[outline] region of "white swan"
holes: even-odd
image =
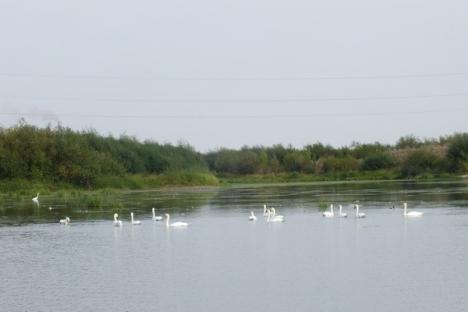
[[[64,225],[68,225],[70,222],[70,218],[68,216],[64,219],[60,219],[59,223]]]
[[[323,216],[327,218],[331,218],[334,217],[334,209],[333,209],[334,207],[332,203],[330,206],[330,211],[327,211],[323,212]]]
[[[272,211],[269,209],[267,209],[268,216],[267,217],[267,221],[265,221],[269,223],[272,222],[284,222],[284,217],[282,216],[272,216]]]
[[[161,216],[156,216],[155,213],[155,208],[152,208],[152,220],[155,221],[162,221],[163,219],[163,217]]]
[[[276,211],[275,208],[271,208],[271,217],[274,218],[280,219],[284,219],[284,216],[280,215],[276,215]]]
[[[189,224],[185,222],[178,222],[170,223],[170,215],[167,213],[165,214],[166,218],[166,226],[169,227],[187,227]]]
[[[113,225],[118,227],[121,226],[122,226],[122,221],[120,220],[118,220],[118,214],[116,213],[114,213],[114,220]]]
[[[141,221],[138,221],[134,220],[134,214],[132,211],[130,215],[131,217],[131,224],[134,225],[141,225]]]
[[[251,211],[251,213],[249,217],[249,221],[256,221],[257,219],[257,217],[255,216],[253,211]]]
[[[356,218],[365,218],[366,216],[366,214],[362,212],[359,212],[359,205],[357,204],[355,205],[356,213]]]
[[[32,200],[35,204],[39,205],[39,194],[38,192],[36,196],[32,198]]]
[[[267,217],[268,215],[268,213],[266,205],[264,205],[263,216]]]
[[[423,212],[413,211],[407,212],[407,204],[406,202],[402,205],[404,205],[404,211],[403,216],[408,217],[421,217],[423,214]]]
[[[339,205],[339,216],[342,217],[347,217],[348,215],[347,213],[343,213],[342,210],[342,205]]]

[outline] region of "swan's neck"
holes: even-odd
[[[166,222],[166,226],[169,226],[170,218],[169,214],[168,216],[167,214]]]
[[[265,204],[264,207],[264,215],[267,211],[266,205]]]
[[[342,213],[342,207],[340,204],[339,209],[340,216]]]
[[[330,209],[332,214],[334,213],[334,206],[332,205],[330,205]]]
[[[356,205],[356,216],[359,216],[359,205]]]
[[[403,213],[406,217],[407,213],[407,205],[408,204],[404,203],[404,213]]]
[[[132,212],[131,217],[132,224],[134,221],[134,217]]]
[[[152,212],[153,217],[155,217],[155,209],[153,207]]]
[[[114,221],[117,221],[117,217],[118,216],[114,215]]]

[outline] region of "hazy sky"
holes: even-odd
[[[224,146],[239,147],[243,145],[289,143],[298,146],[320,141],[338,146],[357,141],[394,143],[400,135],[411,134],[427,137],[468,130],[468,2],[464,0],[395,0],[387,1],[365,0],[287,0],[234,0],[172,0],[168,1],[146,0],[121,1],[117,0],[0,0],[0,126],[13,125],[22,115],[29,122],[39,125],[60,122],[75,129],[94,128],[102,134],[127,134],[163,142],[187,141],[202,151]]]

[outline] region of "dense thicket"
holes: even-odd
[[[88,187],[93,186],[96,178],[103,176],[119,176],[129,173],[162,173],[167,171],[190,170],[207,170],[207,166],[202,156],[187,145],[160,144],[150,141],[140,142],[134,138],[126,136],[118,138],[101,136],[92,131],[77,132],[65,127],[55,127],[39,128],[21,123],[14,127],[0,129],[0,179],[30,179],[57,182],[64,182]]]
[[[0,180],[27,179],[27,180],[69,183],[80,186],[90,187],[103,184],[103,177],[109,177],[105,181],[118,186],[119,178],[133,174],[150,174],[173,173],[172,180],[186,179],[190,182],[193,177],[179,174],[211,171],[221,176],[260,174],[295,173],[312,174],[317,176],[326,174],[341,177],[345,174],[351,174],[351,177],[359,177],[359,173],[367,173],[361,176],[369,177],[368,173],[377,172],[392,173],[392,177],[398,176],[403,178],[431,174],[455,173],[460,174],[468,172],[468,134],[464,133],[424,141],[412,136],[401,137],[395,145],[384,145],[379,143],[367,144],[354,143],[350,146],[337,148],[319,143],[297,148],[282,145],[245,147],[238,150],[230,149],[221,149],[202,155],[187,145],[160,144],[152,141],[141,142],[132,137],[124,136],[117,138],[110,136],[104,137],[93,131],[75,131],[60,126],[56,127],[38,128],[21,122],[16,126],[9,128],[0,128]],[[212,175],[207,175],[200,178],[211,180]],[[153,183],[162,183],[164,179]]]
[[[424,174],[459,173],[464,173],[468,171],[468,134],[462,133],[436,139],[421,140],[413,136],[401,137],[395,145],[384,145],[379,143],[367,144],[354,143],[350,146],[337,148],[319,143],[308,145],[300,149],[289,146],[276,145],[271,147],[258,146],[254,147],[244,147],[240,150],[222,149],[208,153],[206,157],[210,169],[221,175],[257,174],[291,172],[321,174],[351,172],[368,172],[385,170],[395,172],[402,178],[413,177]]]

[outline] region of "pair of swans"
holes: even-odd
[[[327,211],[323,212],[323,216],[327,218],[333,218],[335,215],[334,210],[334,206],[332,203],[330,206],[330,211]],[[342,205],[339,205],[339,212],[338,216],[341,217],[346,217],[349,215],[346,213],[342,212]]]
[[[276,215],[276,211],[275,208],[269,208],[271,209],[267,209],[267,214],[268,212],[267,219],[266,223],[275,222],[283,222],[285,221],[284,216],[280,215]]]
[[[264,205],[264,209],[263,214],[267,218],[266,222],[284,222],[284,216],[280,215],[276,215],[276,211],[275,208],[266,209],[266,205]],[[249,217],[249,221],[255,221],[258,219],[257,218],[252,210]]]
[[[116,213],[114,213],[114,220],[113,225],[117,227],[119,227],[123,225],[122,221],[118,219],[118,214]],[[134,219],[134,214],[132,211],[130,215],[131,217],[131,221],[129,222],[133,225],[141,225],[141,221],[138,221]]]

